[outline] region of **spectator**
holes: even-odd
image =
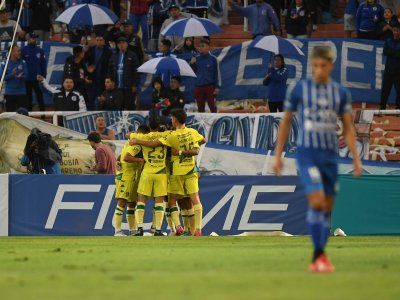
[[[74,82],[74,89],[80,93],[84,98],[86,103],[88,103],[88,98],[86,90],[86,84],[92,83],[88,77],[88,73],[84,65],[84,59],[85,55],[84,50],[82,46],[74,46],[73,49],[73,55],[67,58],[66,62],[64,66],[64,77],[69,77],[73,78]],[[89,71],[92,71],[92,68],[89,68]]]
[[[63,80],[62,88],[56,88],[49,85],[43,76],[39,75],[37,78],[49,92],[53,94],[53,99],[55,106],[55,111],[86,111],[86,104],[84,98],[80,92],[74,89],[74,79],[71,77],[65,76]]]
[[[147,49],[148,37],[148,19],[147,17],[149,9],[148,0],[131,0],[130,12],[130,16],[129,17],[130,21],[133,25],[133,33],[137,35],[140,25],[140,27],[142,34],[142,38],[144,49]]]
[[[17,23],[13,20],[9,20],[9,14],[7,10],[5,9],[1,9],[0,12],[0,42],[11,42],[13,37],[13,34],[16,27],[17,29],[18,38],[23,39],[25,35],[25,33]]]
[[[160,0],[149,0],[148,23],[148,27],[149,39],[147,47],[148,51],[157,51],[158,43],[158,39],[160,34],[161,26],[168,16],[166,10],[163,8]]]
[[[285,98],[287,86],[288,70],[285,65],[284,58],[281,54],[274,55],[274,66],[271,64],[268,65],[268,69],[267,74],[263,82],[264,86],[269,86],[268,93],[268,103],[270,112],[283,112],[283,102]]]
[[[45,111],[45,107],[43,99],[43,94],[36,76],[40,75],[46,78],[47,70],[47,65],[45,55],[43,50],[37,44],[37,40],[36,40],[38,36],[34,33],[29,34],[28,44],[22,48],[21,53],[23,58],[27,64],[28,72],[26,83],[26,88],[28,100],[28,110],[32,112],[33,92],[34,89],[36,97],[39,107],[40,111]]]
[[[6,101],[6,112],[15,112],[18,108],[23,107],[27,109],[29,108],[26,92],[26,80],[28,76],[28,71],[26,62],[21,58],[21,51],[19,47],[15,44],[9,47],[9,51],[11,51],[10,57],[5,74],[4,80],[5,82],[5,88],[4,97]],[[2,70],[4,70],[5,62],[2,62]]]
[[[140,65],[139,61],[135,53],[128,49],[128,45],[126,37],[121,37],[117,40],[117,44],[118,50],[111,57],[109,65],[109,69],[108,74],[113,80],[116,84],[117,88],[122,92],[124,96],[124,100],[123,107],[126,110],[135,110],[136,104],[137,87],[139,82],[139,77],[137,73],[137,69]]]
[[[318,0],[304,0],[304,4],[306,7],[309,14],[309,21],[307,27],[307,36],[310,38],[312,36],[312,32],[316,31],[319,28],[317,27],[318,21],[318,13],[317,15],[318,7],[318,3],[317,5]]]
[[[128,44],[128,48],[133,52],[134,52],[138,59],[140,64],[144,63],[145,54],[143,45],[142,41],[134,31],[134,29],[133,25],[129,21],[125,21],[124,23],[123,21],[123,27],[124,35],[127,40]]]
[[[207,0],[186,0],[184,6],[187,12],[192,14],[200,18],[208,18],[208,11],[210,7],[210,2]]]
[[[377,34],[379,39],[385,41],[388,39],[393,37],[392,29],[395,26],[399,23],[395,15],[393,15],[393,11],[389,8],[385,8],[384,13],[384,21],[378,24],[378,29]]]
[[[288,15],[286,19],[286,25],[287,37],[291,39],[298,38],[307,38],[307,25],[309,21],[309,13],[306,8],[302,0],[295,0],[288,10]]]
[[[263,0],[256,0],[254,4],[244,7],[239,6],[242,0],[238,0],[238,3],[233,3],[233,0],[228,0],[234,11],[247,18],[251,28],[253,37],[254,39],[258,36],[264,36],[273,34],[271,29],[271,25],[273,25],[275,31],[279,34],[281,31],[280,23],[276,14],[272,7],[268,4],[263,2]]]
[[[199,53],[197,49],[195,48],[194,39],[193,37],[186,37],[184,41],[184,44],[178,49],[175,52],[179,58],[186,60],[189,63],[192,57],[194,57],[198,56]]]
[[[170,105],[163,112],[164,115],[169,115],[172,110],[178,108],[183,109],[185,105],[185,101],[183,92],[180,89],[181,84],[181,80],[180,76],[172,76],[170,84],[170,89],[169,87],[168,93]]]
[[[103,110],[112,111],[123,110],[123,101],[124,101],[122,92],[115,87],[115,83],[112,78],[108,77],[105,80],[105,91],[98,97],[99,105],[98,109]]]
[[[172,44],[170,40],[168,39],[164,39],[160,42],[159,47],[159,52],[156,53],[156,57],[166,57],[171,56],[176,57],[176,56],[171,54],[171,46]]]
[[[173,4],[169,7],[169,11],[170,17],[164,21],[161,28],[161,32],[170,24],[177,20],[185,18],[182,14],[179,7],[175,4]],[[171,42],[171,47],[174,51],[176,47],[180,47],[183,43],[183,37],[175,36],[166,36],[166,37],[160,33],[159,40],[160,44],[162,40],[166,38],[170,40]]]
[[[52,24],[51,23],[52,7],[51,0],[35,0],[31,2],[32,13],[32,17],[31,28],[39,37],[39,41],[45,41],[49,40],[50,36],[50,32]]]
[[[110,27],[106,34],[105,38],[110,42],[116,44],[118,38],[122,36],[123,35],[122,31],[123,25],[121,24],[125,21],[121,20],[119,20],[113,25],[115,26]]]
[[[166,108],[161,106],[166,106],[166,104],[165,100],[168,99],[168,93],[165,87],[164,86],[162,79],[159,77],[157,77],[153,80],[152,85],[153,90],[152,93],[152,108],[156,110],[161,110],[159,109],[164,108]]]
[[[384,20],[384,10],[382,6],[378,4],[376,0],[367,0],[366,2],[361,4],[357,10],[356,19],[356,26],[357,34],[358,38],[365,39],[377,39],[377,28],[379,23]]]
[[[116,171],[116,160],[115,155],[111,148],[107,144],[102,143],[100,135],[96,132],[91,132],[87,138],[91,146],[95,151],[95,159],[96,163],[95,166],[91,167],[91,170],[96,172],[99,174],[110,174],[115,175]]]
[[[95,100],[104,90],[105,84],[105,80],[107,75],[108,69],[108,65],[110,58],[112,54],[111,50],[107,46],[103,35],[98,34],[96,38],[96,45],[90,47],[86,55],[86,59],[87,65],[92,66],[89,70],[92,70],[91,77],[93,83],[89,92],[90,103],[94,104]]]
[[[359,5],[359,0],[346,0],[345,14],[344,17],[344,25],[347,37],[351,38],[353,33],[355,30],[355,20],[357,12]]]
[[[392,88],[394,85],[397,94],[396,101],[396,109],[400,109],[400,26],[396,25],[393,29],[393,37],[387,40],[384,45],[383,53],[387,58],[383,77],[381,95],[381,100],[380,109],[386,109],[388,100]]]
[[[195,86],[194,92],[199,112],[205,112],[205,105],[207,101],[209,108],[211,112],[217,112],[217,108],[216,101],[215,97],[218,95],[220,87],[220,79],[219,64],[216,57],[210,53],[210,41],[207,39],[202,39],[199,44],[200,56],[192,58],[190,63],[197,76]]]
[[[26,166],[28,173],[33,174],[61,174],[61,169],[60,164],[62,160],[62,152],[56,142],[52,138],[49,134],[41,132],[38,128],[33,128],[27,140],[24,150],[24,154],[21,160],[21,165]]]
[[[95,120],[96,128],[96,132],[100,135],[101,139],[106,140],[115,140],[115,132],[113,129],[109,129],[106,127],[106,123],[104,117],[100,115],[98,116],[97,116]]]
[[[380,4],[384,7],[386,8],[390,8],[393,12],[400,12],[400,1],[396,0],[380,0]]]
[[[24,2],[19,24],[23,31],[26,32],[31,32],[31,30],[30,25],[31,27],[32,13],[31,4],[32,0],[25,0]],[[22,0],[18,0],[18,5],[15,5],[12,15],[11,19],[17,20],[18,15],[20,6],[20,4]]]
[[[281,11],[283,11],[285,7],[284,3],[286,2],[283,0],[264,0],[264,2],[270,5],[274,10],[279,22],[280,22],[280,19]]]

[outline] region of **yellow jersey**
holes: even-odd
[[[143,172],[151,174],[166,174],[166,165],[167,151],[167,147],[163,146],[160,146],[153,148],[142,146],[143,157],[145,161],[145,165],[143,169]],[[147,134],[138,134],[137,137],[139,140],[148,141],[156,141],[169,135],[171,131],[167,131],[163,132],[151,132]]]
[[[190,150],[194,149],[199,147],[199,142],[205,138],[193,128],[182,128],[170,132],[170,134],[160,138],[159,141],[164,145],[170,147],[174,149],[183,151]],[[186,175],[192,173],[197,172],[195,158],[194,156],[183,157],[172,155],[171,159],[172,163],[172,175]]]
[[[137,172],[141,170],[142,166],[142,164],[137,162],[131,163],[123,161],[125,156],[128,152],[131,156],[135,156],[141,152],[141,147],[138,145],[130,146],[129,141],[127,142],[126,142],[121,152],[120,156],[121,168],[119,172],[121,172],[123,177],[132,177],[136,176]]]

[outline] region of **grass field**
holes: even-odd
[[[352,237],[331,239],[328,251],[338,270],[333,274],[311,274],[306,271],[310,254],[309,240],[305,237],[248,237],[160,238],[146,237],[142,238],[128,237],[117,238],[109,237],[55,238],[10,238],[0,238],[0,299],[75,299],[203,299],[305,299],[310,300],[345,299],[400,299],[400,237]]]

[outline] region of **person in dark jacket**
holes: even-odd
[[[167,93],[168,93],[170,105],[167,108],[163,113],[165,115],[169,115],[172,110],[175,109],[183,109],[185,105],[185,100],[183,92],[180,90],[181,84],[181,80],[180,76],[172,76],[169,89],[168,89]]]
[[[216,57],[210,53],[210,41],[207,39],[202,39],[199,44],[200,55],[197,57],[192,57],[190,64],[192,68],[195,72],[197,76],[195,86],[194,92],[199,112],[205,112],[205,105],[207,101],[209,108],[211,112],[217,112],[216,99],[214,98],[218,95],[220,87],[220,79],[219,64]]]
[[[74,89],[74,79],[71,77],[65,76],[63,80],[62,88],[56,88],[48,84],[43,76],[38,75],[38,79],[49,92],[53,94],[53,99],[55,106],[55,111],[86,111],[86,105],[84,97],[80,93],[80,92]]]
[[[400,109],[400,26],[396,25],[392,30],[393,34],[393,38],[389,38],[384,45],[383,53],[387,58],[383,77],[381,95],[381,100],[380,109],[386,109],[388,100],[392,88],[394,85],[397,94],[396,101],[396,109]]]
[[[393,11],[389,8],[385,8],[384,13],[384,21],[380,22],[378,25],[377,34],[379,39],[385,41],[388,39],[393,37],[393,35],[392,31],[393,27],[397,26],[399,22],[398,21],[396,17],[395,15],[394,17]]]
[[[178,57],[185,60],[189,63],[192,57],[195,57],[199,55],[199,53],[195,46],[193,37],[186,37],[184,41],[184,44],[176,50],[174,52]]]
[[[88,73],[85,67],[84,63],[84,59],[85,55],[84,50],[82,46],[74,46],[73,49],[73,55],[67,58],[64,67],[64,77],[69,77],[73,78],[74,82],[74,89],[78,91],[84,98],[86,103],[88,103],[88,98],[86,88],[86,84],[90,84],[91,80],[88,77]],[[88,71],[91,71],[90,67]]]
[[[123,100],[124,95],[123,94],[120,90],[115,87],[115,83],[112,78],[108,77],[105,80],[105,89],[103,93],[98,97],[99,104],[98,107],[100,110],[113,111],[123,110],[123,104],[124,98]]]
[[[47,71],[47,67],[45,55],[43,50],[37,44],[37,40],[36,40],[38,36],[34,33],[29,34],[28,44],[22,48],[21,52],[22,54],[22,58],[26,61],[28,70],[28,74],[26,82],[26,88],[29,104],[28,110],[32,112],[33,92],[34,89],[36,97],[39,106],[40,111],[45,111],[45,107],[43,99],[43,94],[36,76],[40,75],[46,78]]]
[[[307,9],[302,0],[295,0],[288,10],[288,14],[286,20],[286,25],[287,37],[292,39],[297,38],[307,38],[307,25],[309,21],[310,17],[309,13]]]
[[[143,44],[141,39],[138,35],[134,33],[134,29],[133,25],[129,21],[125,21],[124,23],[123,21],[123,36],[127,39],[128,45],[129,50],[135,53],[141,65],[144,61],[145,57],[145,53]]]
[[[49,40],[51,27],[52,26],[51,22],[52,8],[51,0],[36,0],[31,2],[32,16],[31,24],[31,28],[38,36],[40,41],[45,41]]]
[[[158,45],[158,41],[162,25],[164,21],[168,18],[168,14],[167,10],[163,8],[160,0],[150,0],[148,6],[149,4],[148,19],[148,27],[149,39],[147,49],[150,51],[157,51]]]
[[[357,11],[356,18],[356,29],[358,38],[363,39],[377,39],[377,32],[378,24],[384,20],[384,10],[382,6],[378,4],[376,0],[368,0],[360,5]]]
[[[166,88],[165,87],[161,78],[157,76],[152,82],[152,86],[153,90],[152,93],[152,108],[155,109],[160,109],[163,107],[161,106],[166,106],[165,101],[163,100],[168,99],[168,93]]]
[[[281,54],[274,55],[274,66],[271,64],[268,65],[268,69],[267,74],[263,82],[264,85],[269,87],[268,92],[268,103],[270,112],[283,112],[283,103],[285,99],[286,91],[287,88],[288,70],[285,65],[284,58]]]
[[[136,97],[138,89],[139,79],[137,68],[141,65],[135,53],[128,49],[128,40],[124,37],[120,37],[117,42],[118,51],[111,56],[108,70],[108,74],[115,82],[118,89],[123,92],[124,98],[124,102],[123,106],[125,110],[135,110],[136,106]]]

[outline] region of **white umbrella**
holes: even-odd
[[[89,26],[108,24],[115,24],[118,18],[111,10],[103,6],[92,4],[79,4],[71,7],[64,11],[55,21],[63,23],[73,26],[78,26],[91,25]]]
[[[288,40],[274,35],[258,37],[248,46],[253,47],[261,49],[272,52],[276,54],[281,54],[285,56],[287,55],[289,56],[298,55],[305,56],[301,49],[294,44]]]
[[[179,36],[184,37],[205,36],[209,36],[215,34],[222,33],[223,31],[221,28],[209,20],[204,18],[186,18],[184,19],[180,19],[168,25],[161,33],[164,36]]]
[[[138,68],[138,72],[144,73],[157,74],[162,75],[160,74],[165,74],[178,75],[183,76],[196,77],[194,72],[188,63],[184,60],[168,56],[166,57],[161,57],[152,59],[146,62]]]

